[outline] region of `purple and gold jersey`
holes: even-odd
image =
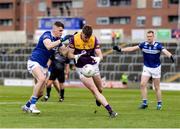
[[[100,46],[95,36],[92,35],[88,41],[89,42],[84,42],[81,38],[81,33],[77,33],[70,41],[69,46],[70,48],[75,49],[74,54],[75,55],[80,54],[85,51],[86,51],[86,54],[81,56],[78,60],[78,61],[75,65],[77,66],[75,67],[82,68],[84,65],[89,64],[96,64],[96,62],[89,56],[95,56],[95,49],[99,49],[100,47]]]

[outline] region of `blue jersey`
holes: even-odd
[[[144,61],[144,65],[151,68],[155,68],[159,66],[160,66],[161,62],[160,61],[160,55],[163,48],[164,50],[164,48],[161,43],[157,42],[152,43],[154,44],[150,44],[147,42],[143,42],[139,44],[139,48],[142,50],[143,54]]]
[[[58,40],[59,39],[61,38],[57,38],[53,37],[50,31],[47,31],[43,33],[40,38],[38,42],[38,43],[35,48],[32,52],[31,57],[30,55],[30,60],[38,62],[40,65],[46,68],[47,67],[47,63],[51,55],[53,55],[55,51],[55,49],[56,49],[58,48],[54,48],[50,50],[48,50],[45,46],[43,42],[45,39],[49,39],[53,42]]]

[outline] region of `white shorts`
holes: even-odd
[[[99,65],[98,64],[94,64],[93,67],[95,70],[95,72],[94,76],[96,76],[100,74],[99,67]],[[78,73],[79,77],[80,78],[85,77],[82,73],[82,68],[77,68],[76,66],[76,72]]]
[[[30,60],[28,60],[27,64],[27,68],[30,74],[31,73],[32,75],[32,72],[35,67],[40,67],[42,71],[44,74],[44,75],[48,76],[51,74],[45,69],[47,68],[45,68],[38,63],[38,62]]]
[[[160,78],[161,76],[161,65],[155,68],[152,68],[144,66],[143,67],[142,75],[147,76],[149,76],[153,78]]]

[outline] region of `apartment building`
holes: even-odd
[[[129,35],[131,33],[131,29],[137,29],[156,28],[154,29],[161,28],[177,28],[178,24],[178,1],[180,0],[92,0],[90,1],[86,0],[86,2],[84,2],[84,7],[83,12],[86,17],[87,22],[91,24],[96,28],[121,28],[124,30],[125,34]],[[90,7],[92,8],[87,8]]]
[[[87,23],[92,25],[94,28],[99,29],[106,28],[115,29],[119,28],[124,30],[125,35],[131,35],[131,29],[142,29],[155,28],[153,29],[162,28],[173,29],[178,28],[178,21],[179,21],[178,17],[180,12],[179,5],[179,0],[0,0],[0,30],[25,30],[29,37],[33,36],[34,31],[38,28],[38,24],[39,18],[43,17],[47,17],[51,18],[56,17],[84,17]]]

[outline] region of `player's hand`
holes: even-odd
[[[64,37],[60,39],[61,41],[62,42],[63,42],[67,40],[68,40],[74,36],[70,34],[66,35]]]
[[[67,72],[65,75],[65,80],[68,80],[69,78],[69,74]]]
[[[44,75],[47,77],[49,77],[51,73],[48,68],[45,68],[44,71]]]
[[[119,52],[121,52],[121,48],[118,46],[113,46],[113,50],[115,50]]]
[[[96,57],[92,56],[90,57],[98,64],[99,64],[101,60],[100,57]]]
[[[74,55],[75,63],[77,63],[79,58],[83,55],[84,55],[88,52],[84,51],[80,54]]]
[[[170,58],[173,63],[175,62],[173,54],[172,56],[171,54]]]

